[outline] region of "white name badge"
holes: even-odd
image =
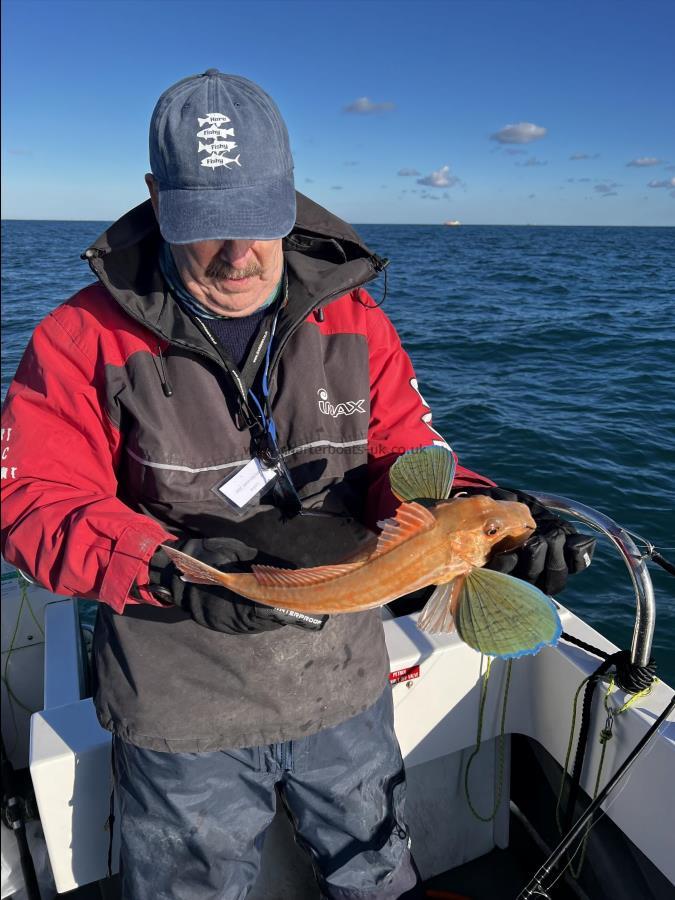
[[[229,501],[240,509],[247,505],[264,487],[276,477],[276,473],[274,469],[266,467],[255,457],[231,478],[219,486],[217,490]]]

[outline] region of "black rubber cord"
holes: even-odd
[[[657,550],[653,550],[651,554],[651,559],[660,566],[671,575],[675,575],[675,565],[664,558]]]
[[[581,721],[574,764],[571,776],[570,791],[567,806],[562,823],[563,833],[568,832],[573,823],[590,728],[592,704],[595,689],[599,680],[614,667],[615,673],[615,680],[619,688],[627,693],[635,694],[649,687],[655,678],[656,664],[652,658],[645,667],[632,664],[630,651],[624,650],[609,654],[570,635],[563,632],[562,639],[598,656],[603,657],[603,661],[589,679],[584,694]]]

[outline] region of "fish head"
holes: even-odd
[[[536,525],[529,509],[525,504],[513,501],[499,501],[483,495],[459,496],[436,505],[436,515],[443,537],[447,539],[450,551],[472,565],[481,567],[493,555],[510,551],[522,545],[534,532]]]

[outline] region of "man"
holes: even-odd
[[[84,253],[98,281],[55,310],[38,326],[10,390],[3,422],[13,469],[4,486],[3,551],[7,559],[55,592],[101,600],[94,644],[96,709],[102,725],[112,731],[121,817],[121,872],[124,897],[244,898],[256,878],[263,835],[273,816],[277,787],[327,898],[410,898],[418,889],[403,812],[404,774],[393,729],[387,658],[379,611],[299,619],[217,589],[183,582],[160,546],[169,541],[213,565],[249,567],[252,561],[302,566],[334,562],[358,547],[366,529],[396,508],[386,477],[393,460],[404,450],[441,442],[394,329],[363,288],[385,265],[346,224],[295,191],[286,128],[273,101],[255,83],[211,69],[170,87],[159,99],[150,124],[150,200],[120,219]],[[463,489],[490,490],[490,481],[459,467],[456,485]]]

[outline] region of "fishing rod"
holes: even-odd
[[[659,551],[653,548],[649,555],[650,559],[657,564],[670,574],[675,576],[675,565],[663,557]]]
[[[551,898],[542,883],[551,873],[562,857],[581,833],[586,825],[656,734],[660,726],[675,708],[675,694],[667,706],[651,726],[606,785],[556,847],[515,900],[526,900],[535,897]]]
[[[658,565],[670,574],[675,576],[675,565],[667,559],[661,554],[660,549],[674,549],[672,548],[658,548],[650,541],[627,529],[623,529],[626,533],[645,545],[645,550],[644,557],[649,559]]]

